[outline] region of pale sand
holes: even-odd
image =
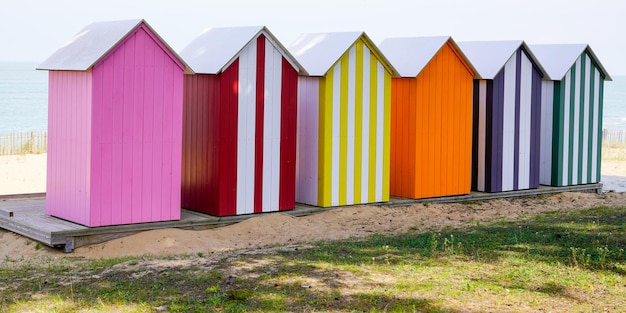
[[[26,155],[10,156],[0,156],[0,195],[23,194],[45,192],[46,184],[46,158],[47,154]],[[626,150],[620,149],[609,149],[602,152],[613,157],[617,156],[617,160],[604,160],[602,163],[602,180],[605,191],[626,192]]]
[[[46,191],[46,160],[47,154],[27,154],[24,155],[0,156],[0,195],[22,194],[33,193],[41,193]]]
[[[223,250],[265,247],[273,245],[285,245],[315,241],[361,237],[373,234],[390,234],[406,232],[412,229],[423,231],[436,230],[446,226],[457,227],[495,219],[513,218],[544,212],[566,210],[577,210],[597,206],[626,207],[626,193],[609,192],[600,197],[594,193],[566,193],[536,198],[502,199],[470,204],[433,204],[426,206],[419,204],[408,207],[394,208],[374,206],[355,206],[340,208],[304,217],[293,217],[284,213],[275,213],[259,215],[239,223],[214,229],[197,231],[177,229],[168,229],[148,231],[98,244],[77,248],[71,256],[91,258],[152,254],[161,255],[206,253]],[[19,192],[28,193],[43,191],[45,179],[45,155],[32,156],[0,157],[1,172],[22,177],[9,180],[3,174],[0,193],[6,193],[21,181],[25,182]],[[32,240],[0,229],[0,258],[22,259],[60,257],[64,255],[60,250],[47,248],[35,249],[36,245]],[[611,174],[617,182],[626,180],[626,161],[610,161],[603,164],[603,174]],[[15,168],[8,171],[5,166]]]

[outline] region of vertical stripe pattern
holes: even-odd
[[[601,91],[604,81],[600,71],[585,51],[576,61],[562,79],[545,83],[551,86],[550,90],[543,91],[542,104],[542,112],[547,112],[547,116],[542,116],[542,140],[548,141],[552,145],[542,145],[541,178],[541,183],[554,186],[562,186],[593,183],[600,182],[600,175],[599,171],[600,163],[602,111],[602,100]]]
[[[389,164],[391,75],[363,41],[359,39],[329,70],[323,78],[301,78],[299,98],[300,121],[311,118],[298,127],[298,179],[296,188],[299,202],[326,207],[333,206],[388,201],[389,197]],[[314,161],[309,158],[315,152],[318,159]],[[318,93],[312,92],[318,86]],[[311,112],[317,108],[317,114]],[[317,175],[317,180],[312,179]]]
[[[497,192],[524,189],[537,188],[539,184],[539,148],[540,140],[539,135],[541,112],[541,78],[539,72],[521,48],[509,59],[501,71],[492,81],[486,80],[479,80],[477,94],[474,98],[475,111],[474,122],[474,130],[477,147],[474,152],[474,168],[472,176],[472,187],[478,191]]]
[[[238,57],[228,68],[218,75],[195,75],[187,80],[199,82],[187,84],[185,108],[190,119],[194,119],[192,110],[201,110],[204,106],[208,107],[208,112],[199,116],[194,125],[186,128],[188,138],[201,137],[194,142],[207,144],[208,148],[192,149],[193,143],[186,145],[184,168],[188,176],[183,185],[183,202],[190,209],[220,216],[236,215],[293,209],[295,205],[297,94],[297,72],[264,34],[252,41],[239,53]],[[196,175],[201,177],[192,179],[195,170],[207,171]]]

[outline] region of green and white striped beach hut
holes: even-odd
[[[542,83],[541,118],[540,185],[563,186],[596,183],[600,181],[601,173],[602,121],[604,82],[612,80],[588,44],[552,44],[550,45],[531,45],[530,48],[544,68],[548,75]]]

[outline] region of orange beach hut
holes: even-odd
[[[436,37],[390,38],[380,43],[380,49],[398,71],[401,77],[392,79],[391,121],[390,186],[390,195],[411,198],[423,198],[469,194],[471,187],[472,119],[472,87],[475,70],[450,36]]]

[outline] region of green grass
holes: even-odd
[[[626,306],[626,209],[595,208],[570,214],[552,213],[512,222],[497,222],[435,232],[414,232],[391,236],[377,235],[362,239],[314,243],[304,248],[285,247],[229,252],[218,254],[88,260],[62,259],[43,264],[7,259],[0,263],[0,312],[40,311],[47,312],[153,312],[155,307],[168,306],[171,312],[282,312],[286,311],[383,312],[528,312],[547,311],[570,312],[618,312]]]

